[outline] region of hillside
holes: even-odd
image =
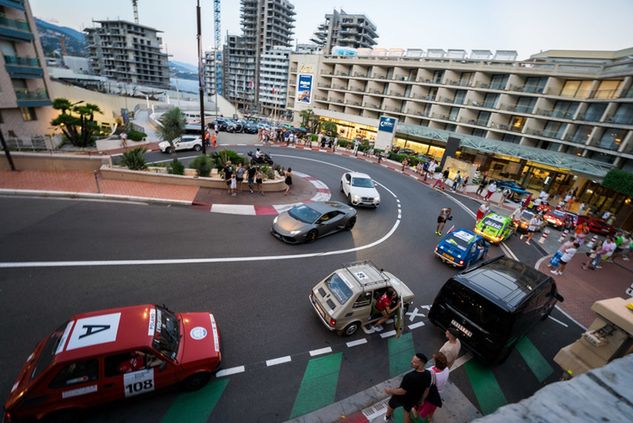
[[[37,29],[39,33],[42,46],[45,55],[51,57],[59,53],[61,49],[60,44],[61,37],[65,37],[65,46],[68,55],[85,57],[85,51],[86,43],[84,33],[70,28],[57,25],[35,18]]]

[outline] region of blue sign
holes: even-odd
[[[379,120],[378,130],[381,131],[392,133],[394,132],[396,124],[396,119],[394,118],[389,117],[381,116]]]
[[[300,103],[309,104],[311,103],[311,97],[313,78],[313,74],[299,74],[298,77],[296,101]]]

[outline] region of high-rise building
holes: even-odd
[[[45,65],[45,60],[28,0],[0,1],[0,80],[0,129],[11,146],[17,144],[22,146],[35,144],[35,148],[42,141],[41,148],[45,147],[41,137],[49,131],[50,122],[54,115],[49,94],[50,83]]]
[[[288,0],[241,0],[241,18],[242,36],[229,35],[224,48],[225,78],[225,97],[231,101],[237,103],[238,107],[252,109],[257,108],[259,90],[260,62],[262,54],[277,47],[290,47],[292,43],[292,37],[294,29],[295,14],[294,7]]]
[[[215,95],[217,85],[218,94],[223,96],[223,83],[222,72],[220,72],[218,76],[217,68],[218,64],[221,68],[223,66],[222,51],[217,51],[213,49],[204,53],[204,67],[205,89],[205,93],[210,96]]]
[[[469,56],[464,50],[378,50],[363,52],[356,57],[294,54],[290,56],[288,104],[298,122],[300,111],[309,108],[322,119],[339,123],[339,138],[377,138],[379,119],[384,116],[397,119],[393,147],[404,147],[438,159],[443,157],[452,138],[459,142],[460,160],[472,163],[491,177],[502,179],[514,179],[526,187],[535,190],[546,189],[554,193],[575,191],[580,201],[601,196],[600,207],[608,207],[612,199],[595,182],[601,180],[611,168],[620,168],[633,173],[633,48],[616,51],[544,51],[524,61],[516,61],[516,52],[475,50]]]
[[[260,60],[259,77],[259,98],[260,112],[265,115],[279,116],[283,112],[285,112],[288,76],[289,56],[292,50],[290,47],[278,47],[269,50],[261,54]]]
[[[95,22],[101,27],[85,28],[91,69],[95,74],[115,80],[135,84],[169,88],[169,72],[167,54],[161,51],[162,40],[158,35],[161,31],[153,28],[122,20],[103,20]]]
[[[377,44],[375,40],[378,36],[376,27],[364,14],[347,14],[342,8],[341,11],[334,10],[333,13],[325,15],[325,22],[320,25],[311,40],[319,46],[326,54],[330,54],[332,47],[337,46],[355,48],[370,48]]]

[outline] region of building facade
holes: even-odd
[[[259,99],[260,111],[263,115],[276,117],[285,112],[286,105],[289,57],[291,50],[289,47],[277,47],[262,53],[260,62],[259,85]]]
[[[215,95],[217,89],[218,95],[223,95],[223,66],[222,51],[217,51],[213,49],[204,53],[204,67],[205,89],[205,93],[210,96]]]
[[[10,147],[47,147],[42,136],[51,133],[50,122],[54,115],[51,105],[49,78],[45,64],[45,60],[30,7],[27,0],[1,0],[0,5],[0,49],[2,53],[0,57],[0,128]]]
[[[536,55],[525,61],[508,60],[516,56],[511,52],[474,52],[469,56],[458,50],[446,52],[432,50],[430,55],[418,49],[404,52],[376,51],[365,57],[344,57],[309,55],[291,55],[287,104],[298,122],[298,111],[310,108],[324,119],[337,121],[341,137],[375,139],[379,116],[389,116],[399,119],[394,145],[408,148],[436,158],[442,158],[449,137],[460,139],[460,158],[473,162],[492,176],[515,179],[530,188],[556,191],[579,186],[583,180],[600,180],[612,167],[633,171],[633,48],[617,51],[549,51]],[[297,83],[302,74],[312,78],[310,101],[299,101]]]
[[[101,26],[85,29],[91,70],[94,74],[118,81],[134,84],[151,86],[163,88],[169,88],[169,77],[168,58],[167,54],[162,52],[162,40],[158,35],[161,31],[142,25],[122,20],[93,21]]]
[[[326,54],[330,54],[333,47],[337,46],[353,48],[370,48],[377,44],[376,39],[378,37],[377,28],[364,14],[347,14],[342,8],[341,11],[334,10],[333,13],[325,15],[325,22],[320,24],[311,41],[317,44]]]
[[[242,36],[227,35],[227,40],[223,50],[225,63],[225,97],[240,108],[255,111],[258,107],[260,65],[262,54],[277,47],[291,47],[295,16],[294,6],[288,0],[241,0],[241,24]]]

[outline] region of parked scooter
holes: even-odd
[[[268,165],[272,166],[273,165],[273,161],[271,157],[267,153],[261,152],[258,158],[254,153],[249,151],[247,154],[251,159],[250,163],[252,164],[250,165]]]

